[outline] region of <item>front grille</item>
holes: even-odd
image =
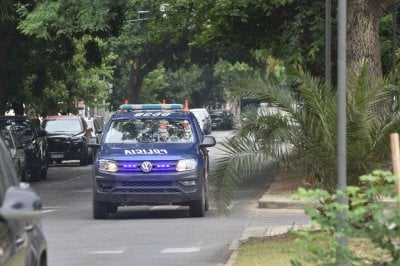
[[[48,150],[52,152],[67,152],[69,151],[71,146],[69,140],[68,142],[64,139],[48,139]]]
[[[174,188],[118,188],[114,189],[114,192],[127,193],[175,193],[179,192],[179,190]]]
[[[122,181],[119,187],[115,187],[114,191],[116,192],[125,193],[175,193],[180,191],[178,189],[173,187],[173,183],[170,181]]]
[[[175,172],[178,161],[150,161],[152,165],[152,168],[150,172]],[[143,172],[141,168],[141,163],[142,165],[143,161],[121,161],[117,163],[119,171],[124,172]]]
[[[125,181],[121,182],[121,184],[122,187],[170,187],[172,184],[172,182],[170,181]]]

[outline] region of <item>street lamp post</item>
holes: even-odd
[[[393,6],[392,25],[393,44],[392,49],[392,70],[393,88],[395,92],[396,91],[395,89],[397,84],[396,77],[396,58],[397,38],[397,14],[398,4],[396,3],[395,2]],[[393,101],[394,105],[395,103],[398,99],[397,100],[398,96],[394,91],[393,95]]]
[[[347,8],[346,6],[347,0],[338,0],[338,60],[337,64],[338,80],[337,96],[338,106],[338,131],[337,154],[337,163],[338,181],[337,190],[343,193],[343,195],[339,195],[337,202],[348,207],[348,198],[345,196],[347,191],[347,165],[346,142],[347,129],[346,126],[347,121],[346,116],[346,80],[347,66],[346,53],[347,49],[346,18],[347,18],[346,14]],[[338,242],[339,246],[343,247],[348,245],[346,236],[339,236]],[[337,251],[337,265],[347,265],[346,263]],[[346,221],[346,217],[344,213],[339,211],[338,213],[338,217],[343,223]],[[336,229],[337,232],[341,233],[341,225],[339,224]]]

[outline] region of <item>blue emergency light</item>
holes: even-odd
[[[120,110],[130,111],[133,110],[181,110],[183,109],[183,105],[181,104],[124,104],[120,106]]]

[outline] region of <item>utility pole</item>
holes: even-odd
[[[346,107],[347,103],[346,98],[346,89],[347,59],[346,55],[347,49],[347,43],[346,24],[347,14],[346,0],[338,0],[338,60],[337,64],[338,80],[337,96],[338,106],[338,118],[337,122],[338,126],[337,159],[337,164],[338,180],[337,191],[344,194],[338,197],[338,203],[348,206],[348,198],[346,197],[347,189],[347,167],[346,140],[347,130],[346,125],[347,121],[346,116]],[[347,219],[346,215],[342,212],[338,212],[338,219],[342,221],[336,229],[336,232],[341,232],[341,224],[345,223]],[[344,259],[340,256],[338,248],[337,250],[336,259],[337,257],[336,265],[342,266],[347,264]],[[338,240],[339,247],[344,247],[348,245],[346,236],[341,236]]]
[[[397,10],[398,6],[397,3],[394,3],[393,7],[392,22],[392,33],[393,37],[392,56],[392,71],[393,87],[394,91],[396,91],[396,84],[397,86],[396,77],[396,59],[397,39]],[[396,92],[394,92],[393,93],[393,103],[394,105],[397,101],[398,96]]]

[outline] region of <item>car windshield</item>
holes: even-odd
[[[108,131],[105,137],[105,143],[194,143],[194,137],[192,128],[188,120],[184,119],[153,119],[141,118],[143,119],[123,120],[117,120],[112,122]]]
[[[204,113],[194,112],[193,113],[194,115],[199,122],[205,119],[206,117]]]
[[[221,118],[223,116],[222,113],[213,113],[210,115],[212,119],[217,118]]]
[[[70,133],[77,134],[81,132],[82,132],[81,124],[80,124],[79,120],[49,120],[45,122],[44,127],[45,131],[51,133]]]
[[[10,119],[6,119],[8,120],[4,120],[0,121],[0,128],[9,130],[17,137],[23,136],[32,135],[32,130],[30,126],[30,124],[28,120],[22,120]]]

